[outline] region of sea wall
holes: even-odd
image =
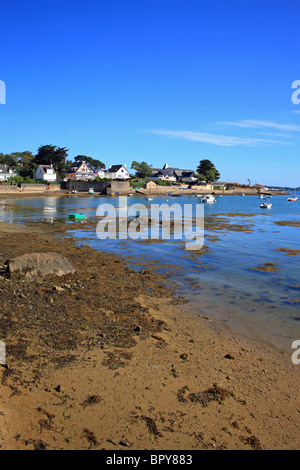
[[[84,192],[88,192],[90,188],[94,189],[95,193],[106,194],[112,195],[117,193],[122,194],[126,194],[130,193],[130,185],[128,181],[74,181],[70,180],[61,184],[61,190]]]

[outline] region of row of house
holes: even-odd
[[[130,175],[125,164],[121,165],[110,165],[108,170],[99,169],[91,170],[85,161],[76,163],[76,161],[66,173],[66,179],[72,179],[76,180],[85,179],[94,179],[95,177],[111,179],[129,179]],[[162,169],[156,168],[151,168],[152,174],[148,176],[148,179],[153,180],[161,180],[173,182],[179,181],[185,183],[189,183],[197,181],[196,172],[188,169],[182,169],[171,167],[170,168],[166,162]]]
[[[83,162],[74,162],[71,167],[66,173],[66,179],[80,180],[85,179],[94,179],[97,177],[101,178],[114,179],[121,179],[125,180],[130,178],[130,175],[125,164],[119,165],[110,165],[108,170],[98,169],[92,170],[86,162],[82,161]]]
[[[91,169],[89,165],[84,161],[79,162],[74,162],[71,167],[66,171],[65,180],[92,180],[98,177],[115,180],[117,179],[124,180],[128,180],[131,176],[125,164],[115,165],[110,165],[108,170],[98,169]],[[152,174],[148,176],[148,180],[160,180],[174,182],[191,183],[197,181],[196,172],[189,169],[182,169],[171,167],[170,168],[166,162],[162,169],[156,168],[151,168]],[[34,176],[36,180],[44,180],[49,182],[53,182],[57,181],[57,175],[52,165],[39,165]],[[6,181],[13,176],[17,176],[17,171],[9,168],[5,165],[0,165],[0,181]]]

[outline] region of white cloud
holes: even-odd
[[[238,127],[243,128],[250,128],[254,129],[267,128],[274,129],[282,131],[291,131],[300,132],[300,127],[299,125],[289,124],[290,123],[284,124],[269,121],[249,120],[242,120],[240,121],[234,121],[236,122],[228,121],[220,122],[219,124]]]
[[[292,145],[288,142],[282,142],[277,140],[265,139],[253,138],[249,138],[230,136],[218,135],[206,133],[181,130],[176,130],[174,131],[166,129],[161,130],[157,129],[149,129],[148,132],[158,135],[162,136],[199,142],[212,144],[220,146],[245,146],[249,147],[274,144],[287,145],[287,144]]]

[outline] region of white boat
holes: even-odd
[[[260,208],[267,208],[268,209],[272,207],[272,204],[270,203],[264,203],[260,205]]]
[[[209,195],[204,196],[201,200],[200,198],[200,202],[205,203],[212,203],[216,202],[216,200],[214,196],[209,194]]]
[[[153,198],[151,195],[151,188],[150,186],[149,192],[149,196],[146,196],[146,200],[150,201],[154,199]]]
[[[94,194],[94,189],[92,188],[90,188],[88,192],[90,194]]]
[[[290,197],[286,200],[289,201],[295,202],[299,199],[298,198],[296,194],[296,189],[295,191],[295,195],[292,197]]]

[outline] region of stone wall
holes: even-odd
[[[117,194],[115,193],[124,194],[129,194],[131,189],[128,181],[68,181],[61,184],[61,189],[65,190],[83,192],[88,192],[90,188],[94,189],[95,193],[106,194]]]

